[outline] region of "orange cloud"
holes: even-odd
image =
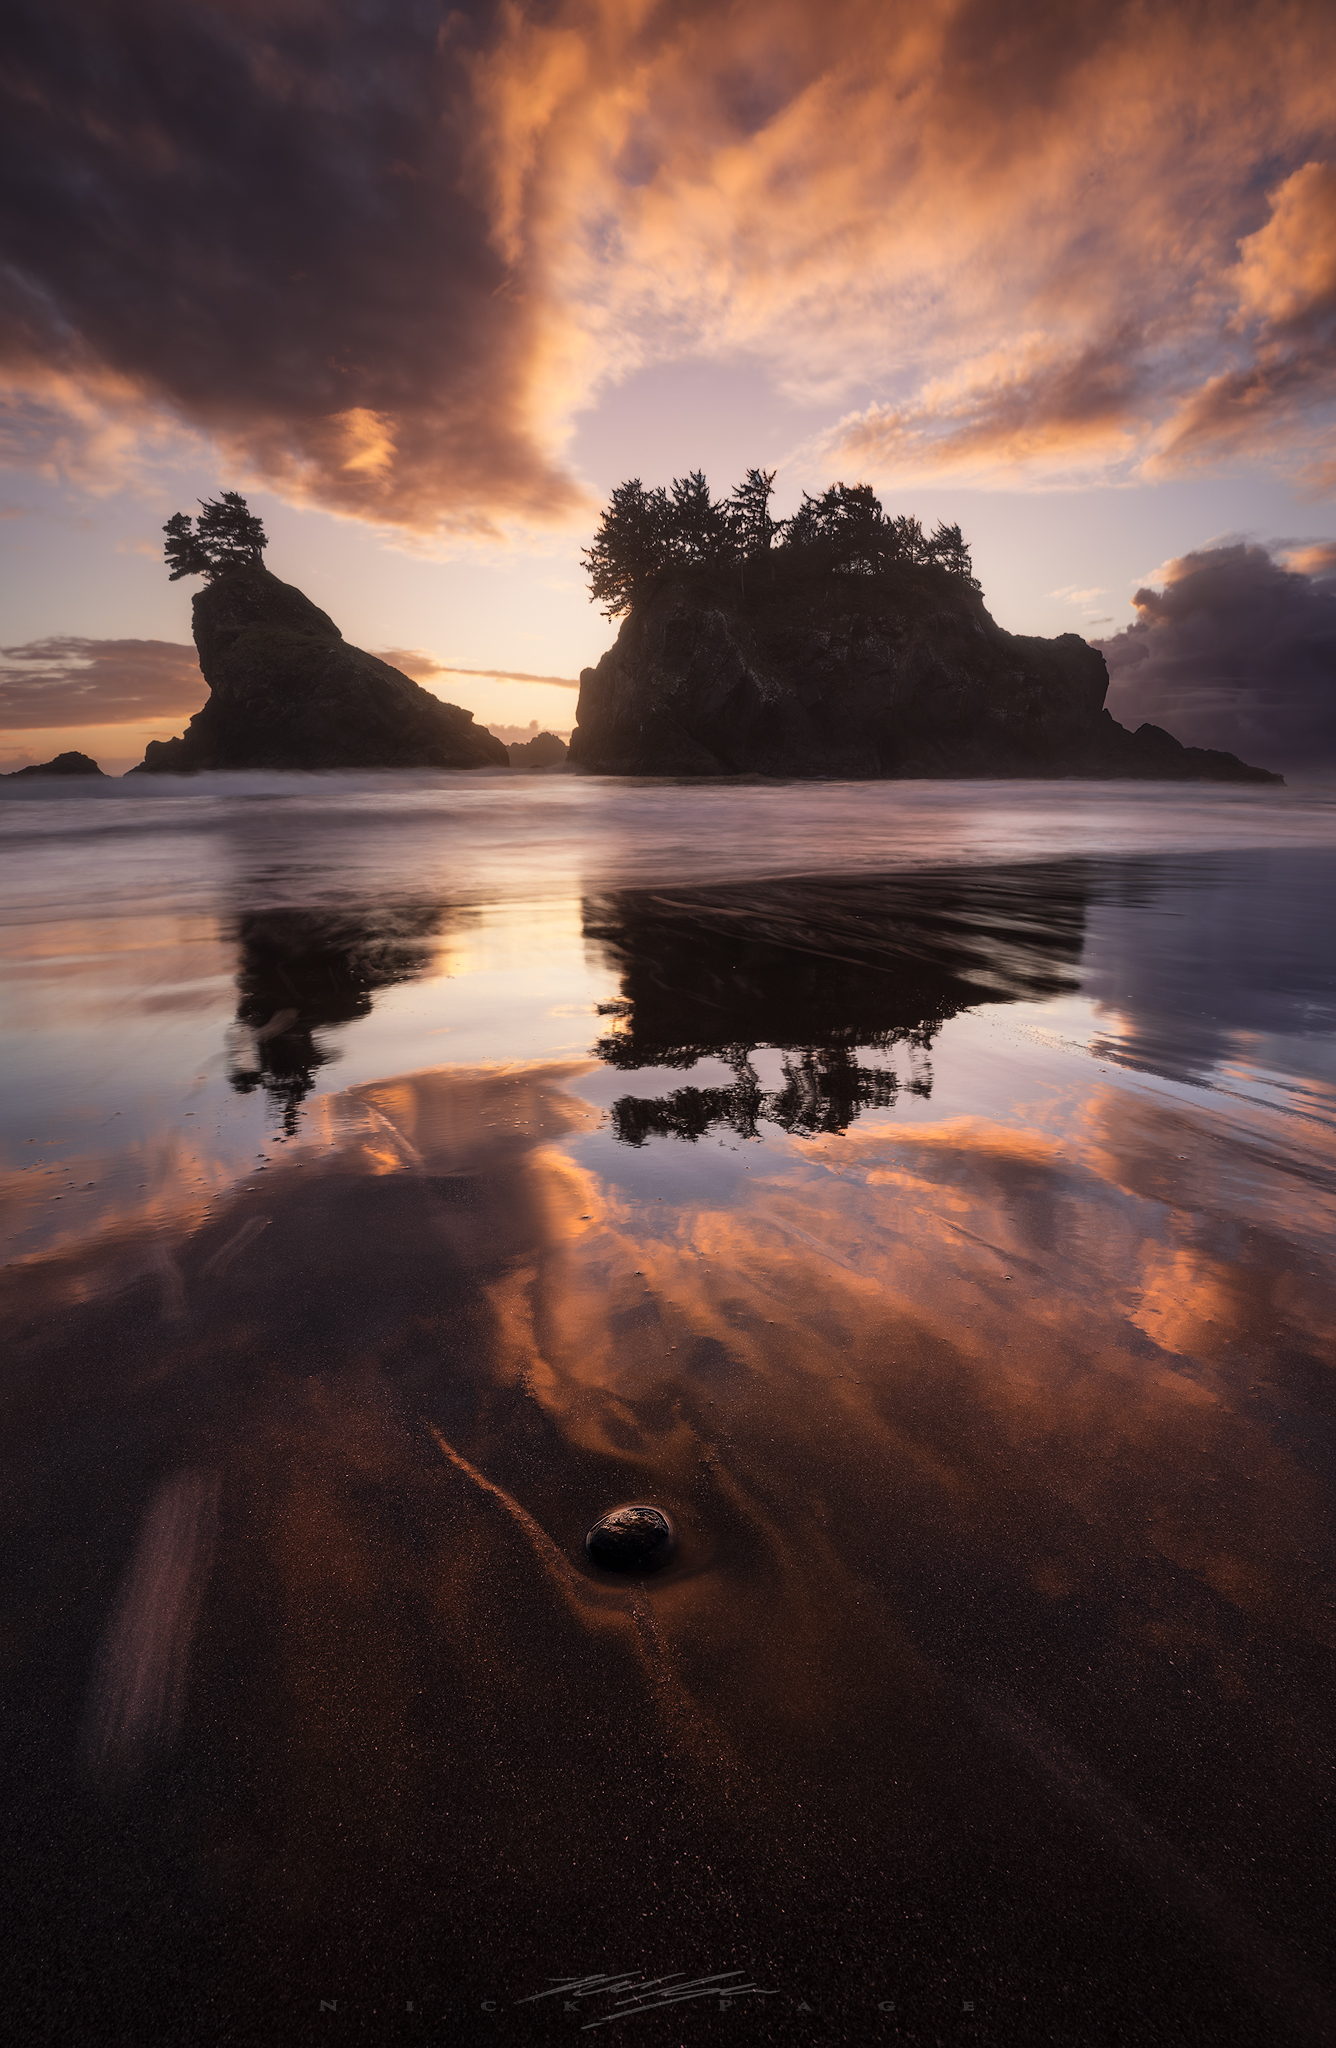
[[[1239,308],[1232,326],[1245,338],[1244,359],[1207,380],[1186,399],[1164,433],[1159,469],[1220,455],[1299,454],[1299,468],[1321,490],[1331,481],[1325,465],[1309,465],[1309,419],[1336,401],[1336,165],[1309,162],[1270,194],[1272,213],[1265,226],[1239,242],[1240,260],[1233,274]]]
[[[859,0],[738,0],[725,10],[696,0],[495,0],[433,22],[330,0],[251,11],[128,0],[112,27],[57,0],[21,40],[5,80],[4,148],[14,153],[0,220],[11,292],[0,322],[0,359],[15,396],[10,454],[89,478],[122,474],[147,435],[204,434],[232,468],[300,501],[404,531],[495,533],[506,522],[568,521],[589,509],[561,456],[575,413],[636,366],[685,355],[758,361],[788,394],[840,411],[855,390],[873,399],[824,444],[876,468],[1071,475],[1250,455],[1301,466],[1298,423],[1332,399],[1328,322],[1336,264],[1330,136],[1336,17],[1316,0],[1218,10],[1085,0],[1018,11],[995,0],[926,0],[910,12]]]
[[[1104,472],[1176,460],[1165,425],[1217,376],[1248,371],[1248,348],[1225,333],[1259,257],[1238,259],[1265,210],[1258,185],[1278,159],[1301,165],[1330,124],[1331,18],[1314,6],[1288,11],[1284,35],[1269,32],[1266,7],[1208,19],[1180,7],[1031,9],[1022,20],[994,5],[926,5],[907,16],[865,5],[736,7],[723,16],[691,7],[646,10],[575,0],[538,18],[516,9],[476,67],[497,244],[540,285],[550,309],[543,374],[558,411],[574,387],[686,349],[761,359],[792,394],[827,403],[858,383],[882,388],[873,405],[808,452],[884,471]],[[1276,199],[1279,245],[1294,241],[1319,197],[1317,167]],[[1255,446],[1277,453],[1269,423]]]
[[[1336,310],[1336,165],[1309,163],[1290,177],[1274,192],[1272,217],[1264,228],[1240,242],[1239,284],[1241,307],[1275,326],[1287,326]]]

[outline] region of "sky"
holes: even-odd
[[[270,533],[268,565],[330,612],[343,632],[498,729],[571,728],[578,677],[616,630],[590,603],[579,559],[611,487],[630,475],[655,484],[700,466],[722,494],[751,466],[776,469],[779,512],[835,479],[872,482],[890,511],[961,523],[993,617],[1017,633],[1080,632],[1107,652],[1113,713],[1297,772],[1336,767],[1336,17],[1327,0],[1120,4],[1120,0],[497,0],[451,7],[434,0],[18,0],[0,90],[0,769],[77,747],[118,770],[182,726],[205,695],[190,643],[191,580],[170,583],[160,555],[164,520],[225,488],[242,490]]]

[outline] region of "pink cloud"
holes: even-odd
[[[1336,72],[1336,15],[1318,0],[1226,9],[1086,0],[1018,9],[999,0],[928,0],[909,11],[862,0],[700,1],[551,0],[542,8],[484,3],[446,17],[284,0],[265,10],[127,0],[114,18],[53,0],[16,35],[2,82],[0,227],[9,293],[0,314],[0,366],[13,394],[9,454],[62,472],[120,478],[155,434],[204,436],[234,476],[375,525],[426,535],[587,518],[589,506],[561,459],[573,418],[609,380],[674,355],[761,362],[780,389],[839,414],[855,389],[875,396],[827,442],[875,467],[1035,477],[1249,458],[1313,466],[1305,425],[1329,401],[1334,230],[1330,79]]]

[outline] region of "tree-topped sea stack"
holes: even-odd
[[[888,518],[869,486],[836,484],[783,523],[768,514],[773,473],[753,470],[727,501],[714,501],[700,471],[656,491],[633,479],[616,490],[585,560],[594,598],[623,623],[616,642],[594,669],[584,669],[569,759],[587,771],[638,775],[760,774],[791,777],[1031,776],[1280,782],[1283,778],[1211,749],[1185,748],[1156,725],[1128,732],[1103,707],[1109,679],[1103,656],[1074,633],[1048,640],[1007,634],[986,610],[959,527],[940,525],[930,537],[911,517]]]
[[[201,573],[207,581],[192,603],[194,639],[211,696],[182,737],[149,744],[140,772],[183,774],[215,769],[461,768],[510,766],[504,745],[474,723],[472,713],[440,700],[380,659],[348,644],[325,612],[263,567],[264,529],[237,493],[206,504],[194,528],[189,515],[177,514],[168,523],[166,553],[174,577]]]

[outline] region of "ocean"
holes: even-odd
[[[9,785],[0,804],[5,869],[3,1170],[5,1907],[20,2033],[64,2042],[557,2041],[595,2028],[632,2041],[1303,2043],[1336,2036],[1329,1923],[1336,1155],[1336,789],[1060,783],[692,784],[544,775],[401,773]],[[583,1544],[594,1521],[628,1502],[658,1506],[676,1537],[658,1570],[605,1571]]]

